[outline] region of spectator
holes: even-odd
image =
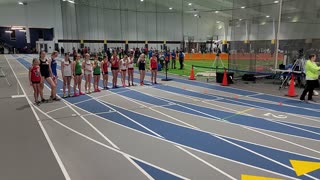
[[[185,55],[183,51],[181,50],[179,54],[179,58],[180,68],[181,71],[184,67],[184,59]]]
[[[173,50],[171,55],[172,57],[172,63],[171,67],[172,69],[176,69],[176,54],[175,50]]]

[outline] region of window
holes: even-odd
[[[43,30],[39,30],[38,34],[39,32],[39,39],[44,39],[44,34]]]
[[[10,33],[10,39],[13,41],[17,40],[16,39],[16,30],[12,30],[12,33]]]

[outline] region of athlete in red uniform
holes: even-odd
[[[33,88],[34,92],[35,103],[36,105],[40,105],[40,100],[39,102],[38,98],[40,94],[40,84],[41,80],[40,65],[39,67],[40,61],[38,59],[34,58],[32,67],[30,67],[29,74],[29,78],[30,84]]]
[[[117,53],[115,50],[114,53],[112,57],[111,58],[111,67],[113,78],[113,88],[118,88],[117,85],[117,81],[119,70],[119,59],[117,55]]]
[[[157,68],[158,66],[156,54],[155,55],[155,52],[150,60],[150,64],[151,76],[151,80],[152,84],[157,84],[156,80],[157,78]]]
[[[101,70],[103,77],[103,86],[105,90],[109,89],[107,85],[108,85],[108,70],[109,64],[110,64],[108,60],[108,56],[104,56],[103,59],[103,60],[101,64]]]

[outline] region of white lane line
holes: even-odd
[[[131,157],[125,154],[124,157],[130,162],[141,172],[150,180],[156,180],[150,175],[142,168],[135,162],[131,159],[133,158],[129,158]]]
[[[25,95],[14,95],[10,97],[14,99],[17,98],[23,98],[27,96]]]
[[[222,122],[226,121],[224,120],[223,119],[209,114],[196,110],[193,109],[182,105],[180,104],[176,104],[176,105],[192,111],[208,116],[220,121],[224,121]],[[142,92],[136,90],[132,90],[137,92],[140,93],[144,94],[150,96],[151,96],[162,101],[163,101],[170,103],[174,103],[164,98],[156,96],[157,95],[153,95],[148,93]],[[176,99],[175,101],[177,101]]]
[[[275,172],[261,168],[248,164],[247,164],[237,161],[220,156],[213,154],[200,150],[184,145],[176,143],[177,142],[170,141],[163,138],[158,137],[141,131],[139,131],[130,127],[114,122],[110,120],[94,114],[91,115],[94,116],[98,118],[98,119],[102,119],[116,125],[136,132],[150,137],[153,138],[166,142],[170,144],[179,146],[196,151],[213,157],[221,159],[238,164],[246,166],[251,168],[260,170],[266,172],[271,173],[292,179],[297,180],[297,179]],[[84,111],[88,113],[90,113],[89,111],[83,110]],[[173,122],[172,124],[174,124]],[[184,127],[183,125],[182,127]],[[303,156],[305,156],[304,154]]]
[[[268,148],[285,152],[290,153],[297,154],[295,155],[305,156],[311,158],[317,159],[320,160],[320,158],[315,157],[302,154],[290,151],[280,149],[264,145],[262,145],[255,143],[239,139],[231,137],[229,137],[224,135],[216,134],[212,132],[204,130],[201,129],[195,126],[191,125],[187,123],[184,123],[186,125],[181,125],[173,122],[161,119],[153,117],[146,115],[142,115],[144,116],[161,121],[175,125],[182,127],[189,128],[187,129],[192,129],[205,133],[222,137],[233,139],[239,141],[245,142],[247,143],[256,145],[261,146]],[[116,105],[112,105],[119,108],[123,109],[125,109],[121,107]],[[126,110],[135,113],[137,113],[131,110]],[[137,102],[133,101],[131,102],[135,102],[135,103]],[[172,117],[170,116],[168,115],[168,117]],[[249,129],[247,130],[252,130],[250,129]],[[182,123],[184,122],[180,122]],[[240,127],[242,127],[241,125]],[[252,131],[254,131],[253,129]],[[315,152],[317,152],[316,150]]]
[[[255,98],[254,96],[262,95],[266,95],[268,94],[260,93],[256,93],[258,94],[248,95],[246,96],[242,95],[238,95],[240,97],[254,97],[252,98],[257,99],[257,102],[267,103],[276,105],[277,103],[273,101],[261,99]],[[285,106],[292,107],[294,107],[309,110],[317,112],[320,112],[320,110],[318,109],[314,109],[305,107],[301,107],[288,104],[285,104]],[[217,97],[217,96],[211,93],[209,93],[205,94],[212,97],[216,97],[217,99],[210,100],[213,101],[214,101],[226,99],[226,98],[221,97]],[[167,93],[174,94],[178,96],[183,96],[183,95],[176,93],[171,92],[167,92]],[[198,92],[190,89],[186,91],[188,91],[197,93],[201,93],[202,92]],[[254,105],[253,105],[241,102],[237,102],[240,103],[245,104],[253,106],[256,106]],[[200,87],[203,89],[208,90],[208,88],[206,88]],[[257,106],[256,107],[264,108],[265,107]],[[166,85],[168,86],[175,87],[171,85],[170,85]],[[228,99],[227,100],[233,101],[229,99]],[[235,94],[233,95],[237,95],[238,94]],[[229,94],[234,94],[232,93],[231,93]],[[267,102],[262,102],[265,101]],[[159,90],[161,90],[160,88]],[[162,91],[164,91],[163,89]],[[217,91],[216,89],[215,91]],[[288,100],[290,100],[289,98]]]
[[[268,121],[269,121],[284,125],[284,126],[288,126],[293,128],[298,129],[312,133],[317,134],[319,134],[320,136],[320,133],[315,132],[305,129],[294,126],[295,125],[300,125],[305,126],[317,128],[320,128],[315,126],[310,125],[302,124],[294,122],[290,122],[289,120],[289,122],[282,119],[276,120],[268,118],[266,118],[262,116],[262,117],[247,113],[242,114],[244,115],[258,118],[264,119]],[[215,104],[214,104],[207,102],[202,102],[209,105],[210,105],[219,107],[225,109],[230,110],[228,111],[238,112],[238,111],[233,109],[222,106]],[[290,125],[284,124],[282,123],[289,123],[294,124],[294,125]],[[206,108],[213,109],[209,107],[208,107],[204,107]],[[187,102],[186,102],[186,104],[191,104]],[[278,111],[274,111],[272,112],[276,112]],[[302,116],[301,118],[303,118]]]
[[[223,171],[215,166],[214,166],[201,158],[183,148],[179,146],[175,146],[186,153],[191,156],[203,163],[215,170],[224,175],[230,179],[233,180],[237,180],[237,178],[235,178]]]
[[[282,163],[279,162],[273,159],[260,154],[255,152],[255,153],[254,154],[258,155],[263,158],[264,158],[273,162],[277,162],[278,164],[282,164]],[[242,149],[246,150],[252,153],[253,152],[255,151],[253,151],[239,145],[236,145],[242,147]],[[216,135],[215,135],[209,132],[206,132],[207,133],[212,135],[216,137],[218,136]],[[204,132],[206,131],[203,131],[200,129],[196,127],[196,129],[194,129],[200,131]],[[167,122],[173,124],[180,126],[181,126],[181,125],[170,122]],[[291,152],[289,153],[293,153],[296,154],[298,153]],[[234,145],[235,143],[230,142]],[[285,166],[285,167],[289,167],[287,166],[283,164]],[[230,143],[229,141],[226,143]],[[274,149],[276,148],[272,148],[270,149]],[[281,150],[279,151],[283,151],[285,150]],[[307,155],[303,155],[301,156],[305,156]],[[300,155],[302,154],[297,154],[299,155]],[[133,102],[135,102],[134,100]],[[193,127],[195,127],[194,125]],[[186,128],[188,128],[187,126]],[[279,150],[278,148],[277,150]],[[311,158],[313,158],[312,156]]]
[[[21,88],[24,95],[25,96],[28,103],[34,115],[35,116],[38,123],[44,135],[57,162],[66,180],[71,180],[71,179],[64,165],[51,140],[42,123],[40,120],[40,119],[35,111],[33,106],[31,102],[27,96],[26,97],[26,93],[23,87],[20,82],[20,81],[17,77],[14,70],[13,69],[6,56],[6,55],[4,56],[14,75],[18,83]]]
[[[293,171],[296,171],[290,166],[288,166],[271,158],[268,157],[254,151],[250,149],[249,149],[237,144],[223,138],[218,136],[214,136],[228,143],[238,147],[242,149],[252,153],[265,159],[277,164]],[[309,177],[310,178],[316,180],[320,180],[310,175],[306,174],[305,176]]]
[[[273,135],[268,135],[268,136],[273,138],[283,140],[281,141],[287,142],[289,143],[297,146],[300,147],[310,150],[314,152],[318,153],[320,152],[307,147],[294,143],[280,138],[272,136]],[[264,133],[258,131],[253,128],[252,129],[248,127],[239,125],[239,126],[252,131],[261,133],[262,134],[266,135],[268,134]],[[199,130],[200,129],[192,125],[179,120],[177,121],[186,125],[195,129]],[[138,100],[133,100],[130,98],[125,97],[121,95],[118,96],[120,96],[131,101],[143,106],[144,106],[144,105],[138,102],[136,101]],[[171,118],[175,120],[177,119],[171,116],[167,115],[166,116]],[[281,151],[281,149],[274,148],[272,149],[276,149]],[[259,145],[262,146],[267,147],[269,146]],[[293,153],[295,152],[291,152],[289,151],[287,152]],[[147,94],[148,95],[147,93],[143,93],[143,94]],[[150,117],[153,118],[155,117]],[[162,119],[157,119],[160,120]],[[178,125],[180,124],[175,124]],[[239,140],[242,141],[244,140]],[[243,141],[246,142],[248,141]],[[247,142],[250,143],[252,142]],[[255,144],[258,145],[260,144]],[[271,148],[273,147],[268,147]],[[119,108],[121,108],[120,106]],[[130,109],[129,111],[131,111]],[[232,111],[234,111],[233,109]],[[134,112],[133,110],[132,112]],[[272,130],[271,132],[273,132]],[[299,155],[301,155],[300,153]]]
[[[67,100],[62,99],[62,100],[67,106],[68,107],[73,110],[76,114],[77,115],[82,119],[95,131],[104,139],[114,147],[112,148],[121,149],[116,145],[107,137],[93,125],[86,119],[83,117],[82,117],[80,113],[74,109],[71,105],[72,104],[66,101]],[[145,171],[134,162],[132,161],[128,155],[124,155],[124,157],[138,169],[141,173],[145,175],[148,179],[153,180],[153,178]],[[42,113],[51,119],[50,116],[46,113],[41,111]],[[27,68],[21,64],[26,70]],[[45,85],[47,88],[49,87],[45,84]],[[39,107],[38,109],[40,110]]]
[[[178,177],[182,179],[188,180],[188,178],[167,170],[155,165],[145,161],[141,159],[124,152],[118,149],[107,145],[94,139],[79,132],[69,127],[58,121],[49,115],[47,114],[37,107],[35,107],[37,110],[49,118],[54,122],[68,130],[82,137],[95,143],[108,149],[118,153],[124,156],[141,162],[148,165],[165,172],[174,176]],[[152,136],[150,137],[154,137],[156,136]],[[160,137],[159,139],[161,139]]]
[[[304,119],[305,119],[316,122],[320,122],[320,120],[309,118],[311,117],[300,115],[289,113],[283,113],[289,116],[293,116],[298,117]],[[282,113],[284,112],[280,112],[272,109],[261,109],[261,107],[260,106],[256,106],[258,107],[257,110],[268,112],[271,112],[269,111],[276,113]],[[227,108],[223,106],[219,106],[215,104],[210,103],[208,103],[212,101],[202,101],[202,102],[207,104],[216,106],[226,109],[234,111],[233,109]],[[248,107],[243,105],[242,105],[232,104],[238,107],[243,108]],[[304,125],[312,127],[313,127],[315,126],[311,126],[306,124],[297,123],[293,122],[292,123],[300,125]],[[222,102],[220,103],[229,104],[226,102]],[[282,120],[284,121],[282,122],[288,122],[286,121]],[[252,116],[255,117],[259,117],[257,116]],[[259,118],[261,118],[260,116]],[[317,126],[316,128],[318,128]]]
[[[207,133],[210,134],[212,133]],[[174,124],[173,122],[172,124]],[[238,146],[240,146],[239,144]],[[98,101],[99,101],[99,100],[98,99]],[[100,101],[100,103],[101,103],[101,102]],[[103,104],[103,103],[102,102],[102,104]],[[242,147],[242,146],[241,145],[241,147]],[[188,146],[188,148],[189,148],[189,147]],[[250,151],[251,151],[251,150],[250,149]],[[262,156],[263,156],[263,155],[262,154]]]

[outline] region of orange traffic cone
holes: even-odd
[[[189,80],[196,80],[195,77],[194,72],[194,68],[192,64],[192,68],[190,74]]]
[[[224,86],[228,86],[227,73],[225,68],[224,73],[223,80],[221,85]]]
[[[290,85],[288,90],[288,94],[286,94],[286,96],[291,97],[297,97],[298,96],[295,92],[295,85],[294,74],[291,75]]]

